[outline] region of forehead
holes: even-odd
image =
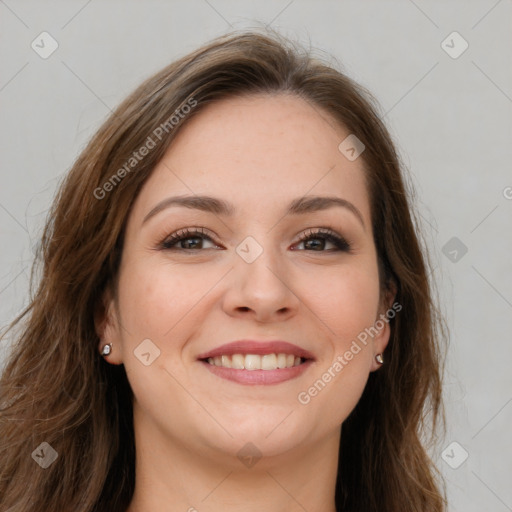
[[[256,95],[225,99],[206,106],[184,125],[144,186],[134,208],[142,215],[156,203],[170,195],[197,194],[221,197],[236,205],[238,211],[248,213],[278,211],[279,205],[288,204],[294,199],[307,195],[336,195],[354,203],[369,223],[369,209],[362,158],[350,161],[339,151],[338,146],[350,133],[333,118],[317,106],[297,96],[278,94],[274,95]]]

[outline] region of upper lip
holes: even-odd
[[[206,359],[217,356],[239,354],[249,354],[264,355],[273,353],[277,354],[281,353],[290,354],[306,359],[314,359],[314,356],[309,351],[289,342],[279,340],[271,341],[239,340],[221,345],[209,351],[199,355],[197,359]]]

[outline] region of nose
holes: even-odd
[[[243,318],[250,318],[261,323],[267,323],[287,320],[297,313],[300,301],[293,289],[293,285],[289,270],[286,269],[286,262],[279,259],[275,253],[271,253],[271,249],[265,249],[251,264],[237,254],[235,256],[234,268],[230,275],[230,282],[223,301],[223,310],[231,316],[237,316]]]

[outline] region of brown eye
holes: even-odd
[[[351,246],[345,239],[329,229],[321,229],[317,230],[310,230],[300,237],[300,243],[303,243],[306,250],[312,250],[316,252],[332,252],[339,251],[350,252]],[[335,248],[326,250],[325,247],[327,243],[333,244]]]
[[[201,230],[196,229],[192,230],[187,228],[188,229],[181,230],[169,236],[162,242],[161,247],[167,250],[192,250],[207,249],[211,247],[203,247],[204,241],[209,241],[215,246],[216,246],[212,239]]]

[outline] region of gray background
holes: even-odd
[[[0,0],[1,73],[0,78],[0,152],[2,159],[0,203],[0,325],[6,325],[27,302],[29,273],[34,248],[57,185],[85,144],[113,107],[147,76],[210,39],[232,29],[270,25],[284,34],[312,45],[376,95],[415,186],[426,242],[431,252],[442,305],[451,333],[445,380],[448,433],[440,448],[432,453],[448,482],[449,512],[512,511],[512,460],[510,430],[512,415],[511,337],[512,327],[512,229],[511,121],[512,91],[511,0],[464,1],[282,1],[264,2],[216,0],[168,1],[44,1]],[[44,60],[30,46],[46,30],[60,45],[53,54]],[[449,35],[456,30],[469,45],[465,52],[453,59],[463,48],[463,40]]]

